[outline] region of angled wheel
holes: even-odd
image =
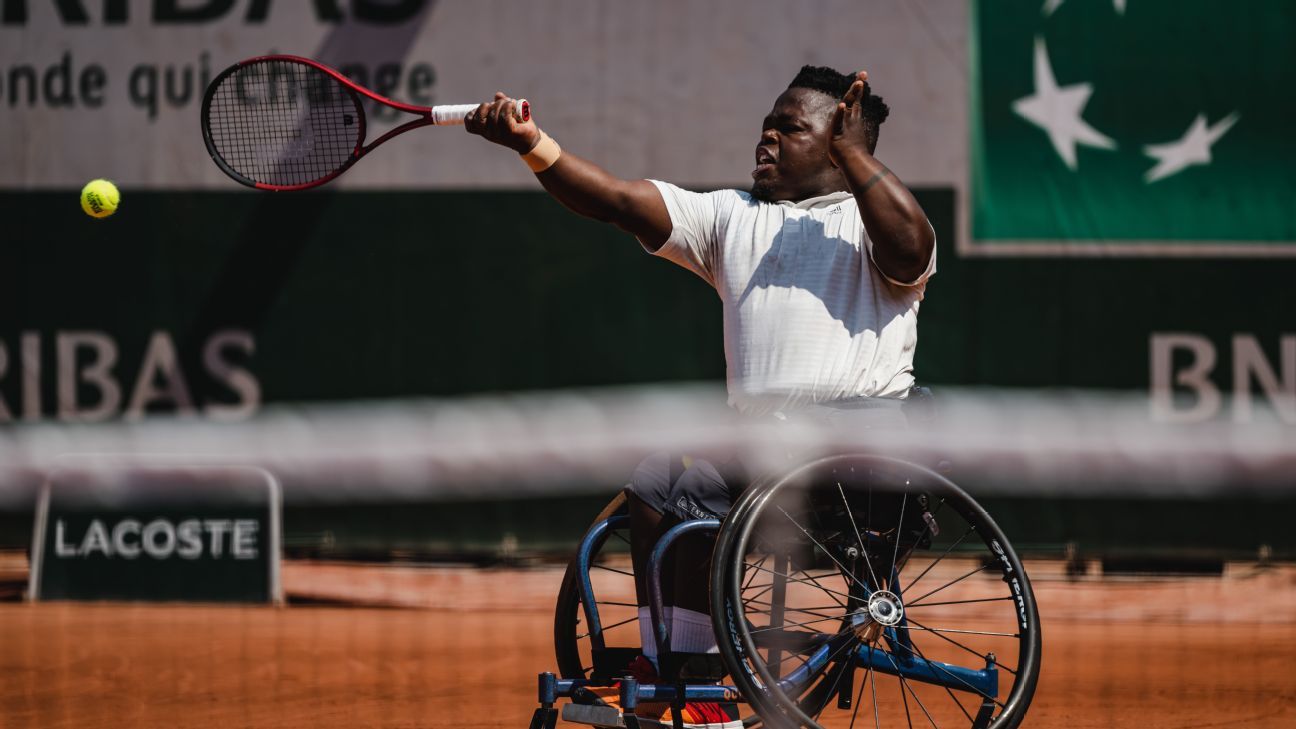
[[[641,653],[633,572],[629,554],[629,530],[625,493],[617,494],[595,518],[587,535],[591,548],[589,573],[599,625],[599,631],[591,631],[578,585],[582,572],[579,555],[569,562],[556,601],[554,639],[559,672],[562,678],[583,678],[607,681],[623,676],[625,666]],[[831,696],[821,691],[808,693],[802,698],[803,710],[816,715]],[[743,720],[745,729],[756,729],[764,725],[761,716],[749,711]],[[599,530],[606,521],[608,528]]]
[[[1039,669],[1041,632],[1034,597],[1019,559],[994,521],[972,498],[943,476],[911,463],[877,456],[837,456],[816,461],[748,490],[720,531],[712,576],[712,613],[725,662],[744,697],[773,726],[859,726],[1016,727],[1022,720],[1035,689]]]
[[[595,602],[594,608],[599,619],[598,629],[592,632],[581,598],[577,583],[584,577],[578,557],[569,562],[560,587],[556,603],[554,630],[555,650],[560,675],[564,678],[594,678],[596,647],[600,670],[607,664],[628,663],[640,652],[635,587],[630,554],[629,525],[626,519],[627,503],[624,492],[618,492],[594,519],[591,530],[613,518],[612,524],[593,540],[589,574]],[[615,665],[606,667],[608,671],[614,671]]]

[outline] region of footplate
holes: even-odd
[[[621,728],[626,726],[621,711],[613,707],[569,703],[562,707],[561,717],[563,721],[590,725],[597,727],[612,727]]]

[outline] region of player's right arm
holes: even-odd
[[[566,207],[583,216],[613,224],[637,237],[648,250],[655,252],[668,240],[672,231],[672,222],[666,206],[656,186],[646,180],[622,180],[596,165],[565,150],[553,164],[535,175],[544,188]],[[514,113],[514,101],[501,92],[496,94],[493,101],[481,105],[466,118],[465,126],[468,132],[514,150],[523,155],[532,151],[541,140],[540,129],[532,122],[522,123],[516,120]]]

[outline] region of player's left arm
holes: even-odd
[[[898,282],[916,282],[927,269],[935,244],[934,233],[923,210],[906,186],[869,151],[862,111],[867,73],[862,70],[835,110],[830,129],[829,157],[843,172],[849,188],[856,200],[866,231],[873,244],[872,253],[874,262],[888,278]]]

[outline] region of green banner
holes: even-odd
[[[94,459],[54,471],[45,484],[36,513],[29,594],[35,600],[146,600],[236,602],[277,602],[283,598],[279,580],[280,488],[271,474],[254,468],[177,466],[115,467]]]
[[[1296,142],[1289,125],[1296,108],[1296,4],[1286,0],[1254,0],[1226,5],[1196,0],[976,0],[972,14],[972,249],[977,252],[1031,255],[1067,254],[1261,256],[1296,256]]]
[[[724,379],[721,306],[713,290],[687,270],[648,255],[623,231],[573,215],[542,192],[358,192],[291,195],[196,192],[157,193],[127,190],[119,213],[105,221],[88,218],[78,208],[77,191],[0,193],[0,215],[10,226],[0,253],[0,424],[42,419],[90,424],[176,411],[222,420],[248,418],[266,403],[447,396],[471,393]],[[1291,313],[1296,260],[987,258],[955,255],[955,190],[927,188],[915,192],[937,231],[939,268],[922,305],[915,370],[923,384],[1145,388],[1209,361],[1211,381],[1223,392],[1253,386],[1254,341],[1277,382],[1292,382],[1283,338],[1295,336]],[[1171,342],[1162,369],[1152,354],[1155,342]]]

